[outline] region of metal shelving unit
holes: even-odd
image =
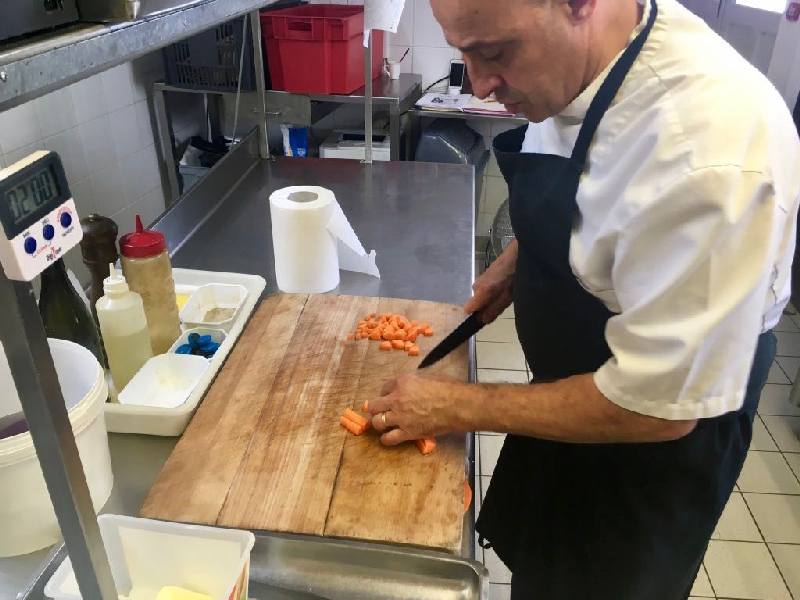
[[[153,51],[242,15],[249,13],[270,4],[273,0],[196,0],[171,11],[162,13],[137,21],[104,25],[81,23],[11,44],[0,44],[0,112],[17,105]]]

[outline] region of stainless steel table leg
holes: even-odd
[[[391,104],[389,107],[390,144],[390,160],[395,161],[400,160],[401,133],[400,120],[401,116],[399,110],[399,106],[395,104]]]
[[[258,9],[249,13],[251,26],[253,54],[256,83],[257,98],[256,111],[258,118],[259,142],[259,151],[261,158],[265,159],[269,157],[268,132],[266,118],[266,88],[262,46],[261,23]]]
[[[108,561],[100,534],[95,512],[45,333],[30,282],[9,281],[0,269],[0,305],[5,309],[0,324],[0,335],[49,493],[68,552],[82,597],[86,599],[114,600],[118,597]]]
[[[153,87],[153,100],[160,155],[160,166],[162,174],[162,180],[167,186],[167,203],[169,207],[180,198],[180,185],[178,177],[174,146],[174,138],[171,123],[166,106],[163,84],[157,83]]]

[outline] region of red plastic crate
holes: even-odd
[[[267,51],[270,75],[273,89],[299,93],[348,94],[364,86],[364,50],[363,45],[364,13],[363,6],[335,5],[304,5],[285,9],[263,12],[261,16],[262,32]],[[373,30],[372,78],[377,78],[381,74],[383,59],[383,31]]]

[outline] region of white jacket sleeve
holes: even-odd
[[[596,385],[612,402],[638,413],[674,420],[713,417],[742,407],[758,336],[762,330],[765,299],[777,281],[774,266],[782,237],[777,231],[787,229],[787,219],[794,218],[781,203],[767,177],[731,165],[694,170],[661,191],[657,198],[642,199],[619,237],[614,254],[612,281],[622,311],[609,320],[605,335],[613,356],[595,374]]]

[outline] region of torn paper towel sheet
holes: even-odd
[[[405,4],[405,0],[364,0],[364,47],[368,47],[369,32],[374,29],[379,29],[396,33]]]
[[[288,293],[322,293],[338,287],[340,269],[380,276],[376,263],[376,251],[367,253],[331,191],[325,188],[313,186],[292,186],[275,191],[270,197],[270,205],[276,277],[279,289]]]

